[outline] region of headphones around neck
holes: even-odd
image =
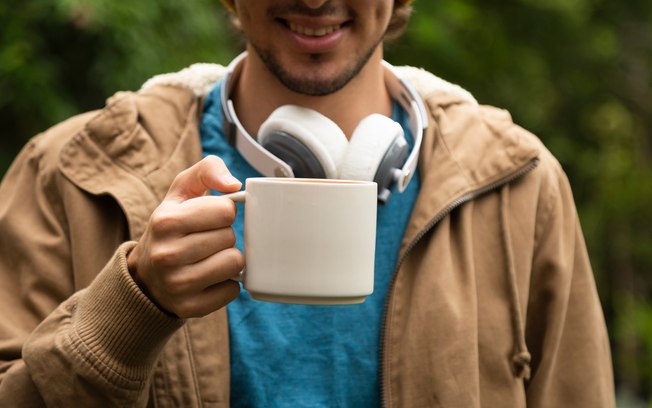
[[[408,112],[410,130],[414,138],[414,146],[410,153],[401,125],[386,116],[378,114],[369,115],[358,124],[349,141],[339,127],[330,119],[316,111],[295,105],[285,105],[276,109],[260,127],[257,139],[248,134],[238,119],[230,95],[241,69],[241,62],[247,56],[245,51],[229,64],[221,91],[221,98],[224,121],[224,131],[229,143],[235,146],[248,163],[265,177],[326,178],[373,181],[378,184],[378,201],[383,204],[390,198],[392,185],[397,183],[397,191],[403,192],[415,173],[422,139],[427,125],[427,116],[425,108],[417,93],[408,82],[401,78],[391,64],[382,61],[386,71],[385,82],[391,96]]]

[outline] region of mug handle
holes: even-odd
[[[235,202],[245,203],[246,199],[246,190],[242,190],[244,191],[239,191],[234,193],[224,194],[219,197],[230,199]],[[237,277],[229,278],[234,281],[242,283],[246,269],[246,265],[245,268],[239,273]]]

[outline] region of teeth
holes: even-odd
[[[290,22],[289,25],[291,31],[296,32],[303,35],[321,37],[319,36],[324,36],[333,32],[340,29],[340,25],[335,25],[317,28],[315,29],[307,27],[302,26],[295,23]]]

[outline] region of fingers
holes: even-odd
[[[237,277],[244,267],[244,258],[239,250],[232,248],[215,254],[195,264],[187,266],[178,271],[167,274],[161,278],[162,288],[166,293],[168,297],[173,298],[177,302],[181,299],[192,296],[203,291],[209,287],[227,280]]]
[[[187,235],[176,239],[156,244],[152,249],[150,255],[151,261],[151,265],[156,268],[168,268],[178,266],[194,264],[207,258],[221,251],[234,247],[236,238],[232,228],[223,228],[215,230],[205,231]]]
[[[213,255],[197,263],[161,276],[160,286],[155,289],[158,298],[164,308],[170,312],[182,318],[197,317],[207,314],[224,306],[237,297],[240,290],[239,284],[229,279],[237,276],[244,266],[244,258],[241,252],[234,248],[230,248]]]
[[[168,201],[162,203],[150,217],[150,225],[154,234],[158,236],[173,236],[177,237],[192,233],[227,227],[231,226],[235,220],[237,211],[234,202],[225,198],[214,196],[200,196],[202,197],[193,198],[180,203]]]
[[[200,293],[186,299],[178,304],[178,308],[175,313],[182,318],[202,317],[210,313],[223,307],[235,299],[240,294],[240,287],[238,283],[234,281],[228,280],[212,286]]]
[[[215,156],[207,156],[207,157],[177,175],[170,188],[165,200],[171,200],[179,202],[204,195],[207,190],[212,189],[224,193],[234,192],[239,190],[242,186],[241,182],[236,179],[231,175],[223,161],[219,158]]]
[[[161,205],[154,211],[139,242],[127,259],[129,269],[136,282],[155,304],[163,309],[181,317],[195,317],[209,313],[225,305],[236,297],[239,292],[239,285],[229,279],[237,276],[244,266],[244,258],[241,252],[234,247],[235,236],[231,227],[236,218],[236,206],[230,199],[204,195],[209,188],[225,193],[237,191],[241,188],[241,183],[231,175],[221,159],[214,156],[209,156],[177,175]]]

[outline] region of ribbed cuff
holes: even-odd
[[[184,320],[170,316],[162,311],[141,291],[128,272],[126,255],[136,243],[131,242],[122,245],[105,268],[80,296],[72,323],[73,328],[70,338],[71,344],[98,373],[115,385],[125,388],[140,388],[149,377],[159,353],[171,335],[184,324]]]

